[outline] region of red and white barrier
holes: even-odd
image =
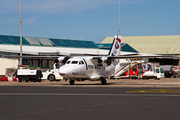
[[[17,81],[19,80],[15,77],[0,77],[0,81],[10,82]]]

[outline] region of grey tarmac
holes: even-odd
[[[157,80],[150,79],[148,80],[130,80],[126,79],[120,80],[108,80],[108,85],[101,85],[101,83],[97,81],[95,82],[86,81],[82,82],[78,82],[74,85],[70,85],[67,81],[54,82],[50,82],[46,80],[40,83],[38,82],[19,83],[17,82],[0,82],[0,120],[56,120],[60,119],[65,120],[110,120],[110,119],[115,120],[138,120],[142,119],[149,120],[155,119],[162,120],[179,120],[180,116],[179,112],[180,110],[180,90],[179,83],[180,79],[176,78],[165,79]]]

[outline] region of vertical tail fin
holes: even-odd
[[[115,35],[111,48],[108,55],[111,56],[116,56],[120,55],[121,51],[121,45],[120,47],[121,43],[122,36],[116,35]]]

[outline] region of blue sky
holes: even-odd
[[[68,38],[82,40],[90,40],[98,43],[108,36],[113,36],[118,33],[118,20],[119,4],[119,0],[22,0],[23,4],[23,36],[35,37],[60,38]],[[121,36],[141,36],[164,35],[180,35],[180,0],[121,0]],[[20,36],[20,22],[19,24],[20,16],[20,0],[0,0],[0,35],[13,35]]]

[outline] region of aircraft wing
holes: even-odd
[[[173,58],[173,55],[136,55],[138,56],[134,55],[129,56],[123,55],[119,56],[110,56],[107,58],[114,59],[128,59],[141,58]]]
[[[107,58],[112,59],[129,59],[142,58],[174,58],[174,56],[172,55],[121,55],[119,56],[107,56]],[[103,57],[106,57],[104,56],[95,56],[91,59],[99,59]]]

